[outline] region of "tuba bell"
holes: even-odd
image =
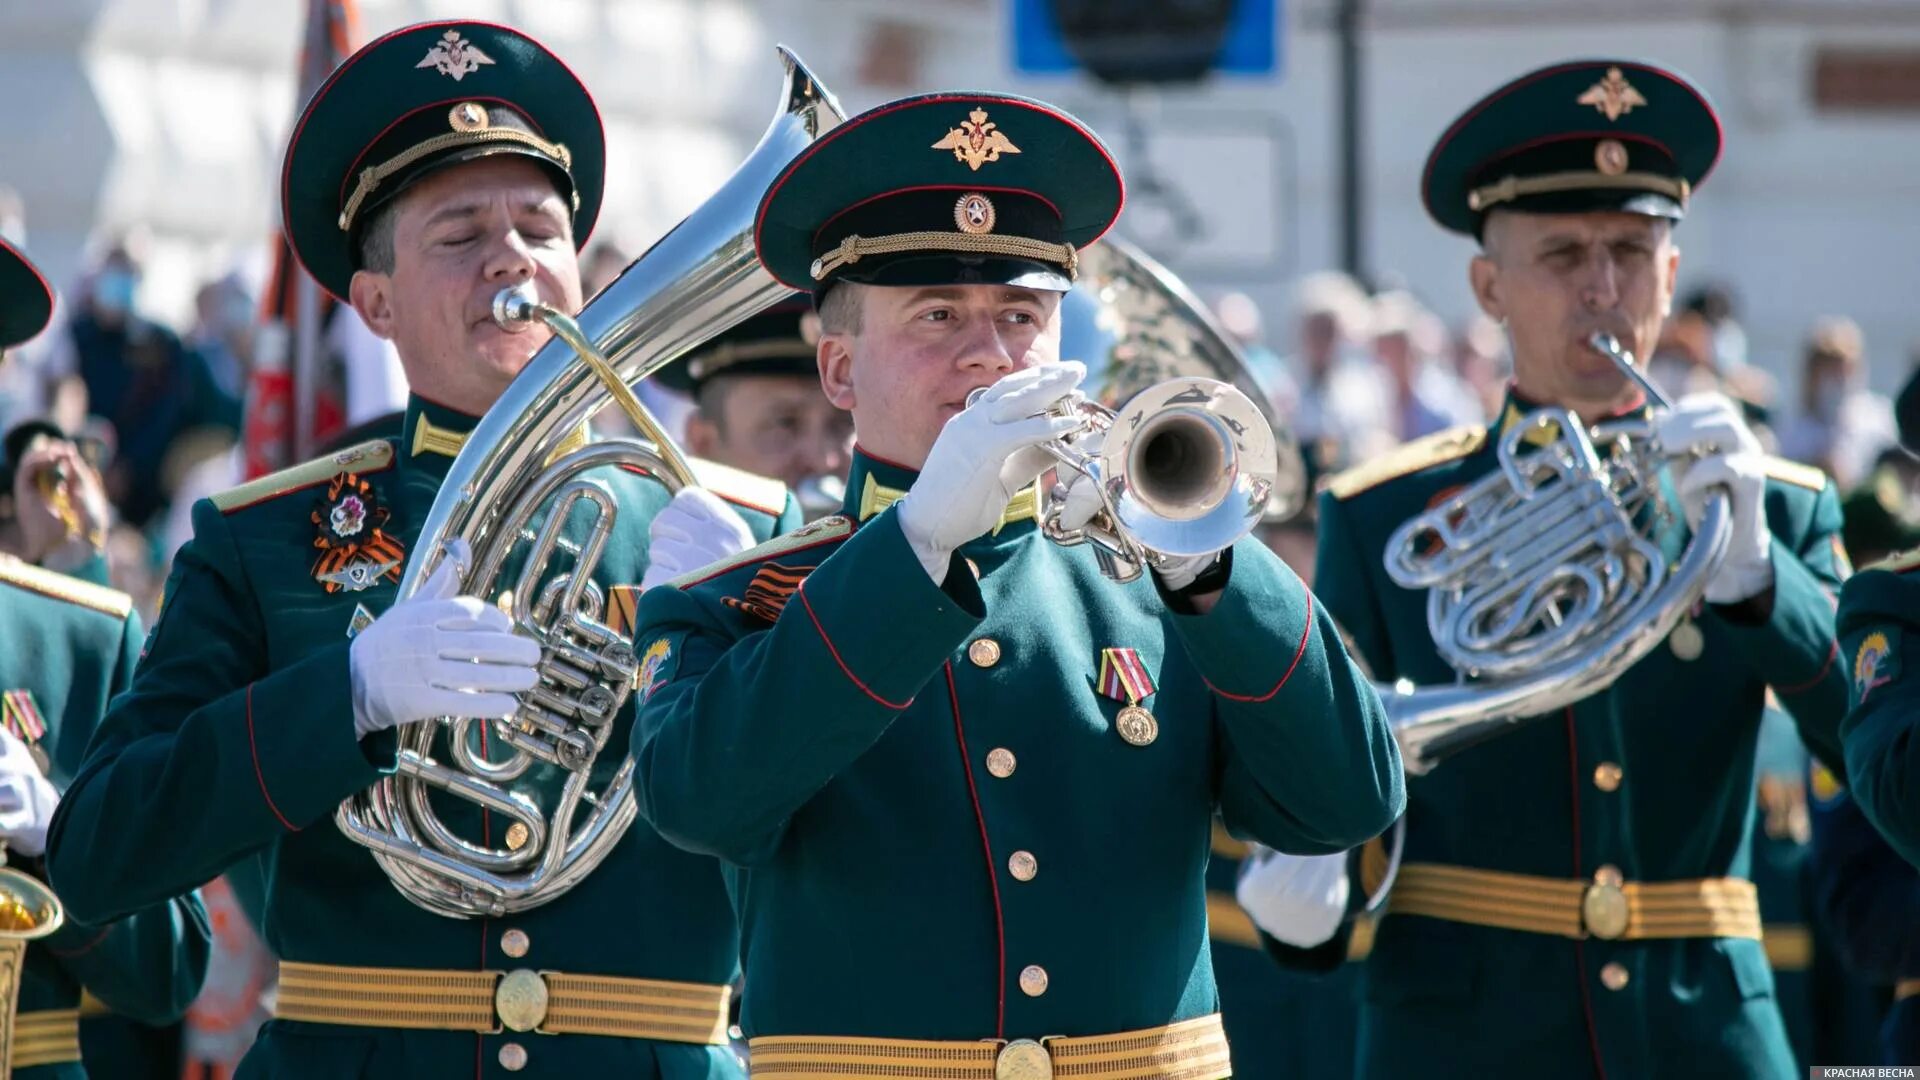
[[[63,907],[53,892],[43,883],[19,870],[0,866],[0,1011],[0,1080],[6,1080],[11,1074],[16,1037],[15,1022],[26,950],[29,942],[49,936],[63,925],[65,916]],[[0,847],[0,864],[5,861],[4,847]]]
[[[1427,590],[1427,625],[1440,655],[1460,676],[1454,685],[1414,686],[1408,681],[1377,685],[1409,773],[1423,774],[1452,754],[1605,689],[1670,635],[1700,633],[1686,621],[1727,551],[1732,531],[1727,493],[1713,492],[1685,552],[1671,562],[1652,535],[1674,512],[1660,490],[1662,467],[1690,456],[1691,448],[1659,445],[1651,418],[1607,419],[1589,427],[1565,408],[1541,408],[1508,427],[1499,439],[1499,468],[1405,522],[1389,539],[1385,555],[1387,575],[1402,588]],[[1654,411],[1669,409],[1672,403],[1635,368],[1634,359],[1611,335],[1595,334],[1589,343],[1642,389]]]
[[[838,104],[791,51],[780,49],[786,75],[779,110],[757,146],[715,195],[648,250],[573,319],[514,289],[495,298],[494,318],[508,328],[541,321],[554,333],[480,422],[455,459],[424,524],[397,596],[416,593],[455,537],[468,541],[474,562],[460,577],[463,594],[495,597],[511,555],[523,560],[502,601],[517,630],[541,644],[540,684],[522,695],[511,718],[452,717],[401,725],[395,771],[339,807],[335,822],[348,838],[367,847],[401,893],[423,909],[450,917],[492,917],[537,907],[567,892],[601,862],[637,816],[631,759],[608,771],[596,790],[596,766],[640,667],[631,640],[606,624],[606,598],[591,580],[618,513],[609,491],[583,473],[615,464],[640,464],[676,490],[694,482],[684,460],[630,390],[631,385],[789,293],[759,266],[751,237],[754,209],[772,179],[800,150],[843,118]],[[429,801],[436,791],[504,816],[508,824],[501,844],[455,833]],[[611,400],[653,441],[608,440],[579,445],[574,435]],[[561,531],[584,508],[592,524],[584,540],[568,539]]]
[[[1084,530],[1061,527],[1062,491],[1050,492],[1040,514],[1042,533],[1061,545],[1092,543],[1106,576],[1125,582],[1168,557],[1200,555],[1225,548],[1265,521],[1285,520],[1305,504],[1305,470],[1296,444],[1271,410],[1272,389],[1178,278],[1126,241],[1110,237],[1079,252],[1077,286],[1062,300],[1062,357],[1087,364],[1086,401],[1074,405],[1085,424],[1045,448],[1062,464],[1095,480],[1103,509]],[[1098,450],[1087,446],[1098,433]]]

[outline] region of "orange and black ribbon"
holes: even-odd
[[[382,530],[391,513],[368,482],[351,473],[341,472],[329,482],[324,496],[310,516],[319,531],[313,545],[322,551],[311,573],[330,594],[347,585],[346,576],[357,564],[365,564],[375,576],[355,588],[365,588],[380,577],[396,582],[401,579],[405,547]]]
[[[805,578],[815,567],[788,567],[770,563],[761,568],[749,583],[743,598],[727,597],[722,600],[726,605],[771,622],[776,620],[787,602]]]

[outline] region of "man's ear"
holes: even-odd
[[[1489,255],[1482,253],[1474,256],[1468,265],[1470,285],[1477,302],[1482,311],[1491,318],[1504,323],[1507,317],[1503,294],[1500,286],[1498,265]]]
[[[822,389],[827,399],[839,409],[851,411],[856,405],[851,369],[853,362],[851,347],[851,335],[843,333],[830,333],[822,336],[816,347],[816,357]]]
[[[1663,299],[1662,316],[1670,316],[1678,278],[1678,272],[1681,262],[1681,248],[1675,244],[1670,244],[1667,259],[1667,269],[1665,295]]]
[[[391,275],[360,269],[351,278],[348,301],[371,331],[378,337],[388,340],[394,339]]]

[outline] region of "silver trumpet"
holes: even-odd
[[[1498,469],[1404,523],[1387,542],[1386,573],[1403,588],[1427,590],[1427,624],[1440,655],[1460,676],[1452,685],[1378,684],[1409,773],[1424,774],[1446,757],[1605,689],[1677,629],[1698,639],[1699,629],[1685,623],[1727,551],[1731,528],[1729,499],[1723,490],[1708,498],[1698,529],[1677,561],[1671,563],[1653,538],[1655,528],[1673,512],[1659,490],[1662,467],[1693,452],[1658,445],[1650,418],[1605,420],[1589,428],[1567,409],[1541,408],[1530,413],[1500,436]],[[1654,410],[1668,410],[1672,403],[1634,367],[1634,358],[1610,335],[1596,333],[1589,343],[1643,389]]]
[[[843,118],[839,106],[792,53],[780,50],[787,75],[778,112],[756,148],[715,195],[651,248],[573,319],[515,288],[495,298],[494,319],[509,329],[543,323],[554,333],[469,436],[436,497],[398,591],[401,599],[416,593],[455,536],[469,541],[475,562],[461,577],[462,593],[499,599],[516,628],[542,645],[539,686],[523,694],[510,718],[452,717],[401,725],[395,773],[341,804],[335,822],[348,838],[367,847],[401,893],[425,910],[450,917],[496,916],[537,907],[567,892],[603,861],[636,817],[632,759],[610,768],[600,760],[641,665],[631,640],[608,625],[607,599],[592,578],[620,512],[609,490],[586,473],[617,464],[639,464],[676,490],[694,482],[688,464],[631,392],[631,385],[787,294],[755,258],[750,228],[760,195],[795,154]],[[434,792],[501,816],[505,829],[490,836],[461,835],[441,815]],[[583,441],[575,436],[611,400],[650,441]],[[516,559],[520,567],[509,583],[502,576]]]

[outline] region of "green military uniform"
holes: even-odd
[[[1833,756],[1844,697],[1830,614],[1842,574],[1837,495],[1819,471],[1770,458],[1763,494],[1773,588],[1739,605],[1700,605],[1673,636],[1603,691],[1484,743],[1410,780],[1405,855],[1369,958],[1359,1071],[1366,1076],[1604,1075],[1790,1075],[1794,1062],[1774,995],[1750,873],[1756,744],[1765,697],[1771,687],[1814,752]],[[1470,108],[1441,138],[1426,166],[1427,208],[1447,228],[1476,237],[1491,209],[1553,213],[1626,212],[1676,219],[1719,154],[1719,132],[1710,104],[1684,78],[1624,61],[1568,63],[1524,75]],[[1512,393],[1492,430],[1462,429],[1430,437],[1333,480],[1323,498],[1316,588],[1378,678],[1430,685],[1457,679],[1430,637],[1426,594],[1395,585],[1383,565],[1389,536],[1409,519],[1497,468],[1500,437],[1535,406]],[[1672,477],[1663,473],[1650,535],[1673,563],[1690,536]]]
[[[1290,851],[1335,851],[1379,833],[1400,809],[1400,766],[1379,705],[1301,581],[1252,538],[1231,547],[1218,606],[1202,616],[1146,574],[1123,586],[1103,577],[1090,547],[1059,547],[1037,532],[1030,487],[989,532],[958,547],[939,586],[912,551],[893,503],[916,484],[915,470],[857,451],[842,513],[642,598],[643,704],[635,734],[643,814],[672,841],[725,859],[743,931],[746,1028],[757,1078],[824,1075],[992,1077],[998,1069],[1074,1067],[1081,1077],[1220,1077],[1229,1071],[1208,952],[1205,874],[1216,808],[1231,828]],[[1119,173],[1090,131],[1044,104],[999,95],[937,94],[880,107],[829,132],[778,178],[761,204],[758,253],[775,276],[794,286],[1006,284],[1064,292],[1081,246],[1104,232],[1120,207]]]
[[[89,919],[69,908],[59,929],[28,944],[16,1002],[0,1001],[0,1021],[11,1026],[11,1075],[24,1080],[84,1077],[78,1022],[83,993],[126,1016],[156,1024],[175,1022],[190,1004],[204,976],[210,937],[204,913],[190,881],[172,894],[156,895],[109,918]],[[79,770],[88,743],[111,697],[129,685],[142,632],[128,595],[0,556],[0,724],[26,744],[55,788],[65,789]],[[52,293],[25,257],[0,240],[0,348],[34,337],[49,319]],[[13,853],[11,867],[45,880],[44,861]],[[89,1052],[86,1059],[96,1077],[122,1075]],[[117,1043],[97,1048],[110,1053]]]
[[[726,1040],[726,986],[737,971],[737,937],[717,863],[676,850],[644,826],[632,827],[591,875],[556,901],[507,918],[448,919],[417,908],[332,821],[336,806],[392,769],[397,743],[391,730],[356,739],[349,673],[350,636],[394,603],[402,570],[451,463],[476,420],[413,396],[397,437],[363,443],[195,504],[194,537],[179,553],[132,689],[117,700],[53,829],[50,863],[81,917],[104,918],[253,859],[262,859],[267,890],[262,934],[282,963],[276,1011],[240,1068],[241,1077],[471,1077],[475,1075],[721,1077],[739,1074]],[[355,266],[353,223],[426,171],[492,153],[524,153],[552,173],[562,197],[577,196],[576,241],[583,244],[599,205],[601,132],[586,91],[551,53],[508,28],[465,22],[410,27],[375,41],[349,59],[308,106],[289,150],[287,220],[296,251],[323,286],[342,294]],[[618,466],[585,473],[615,495],[619,518],[595,574],[610,627],[627,631],[647,560],[648,523],[670,497],[662,483]],[[701,478],[765,539],[798,514],[779,484],[703,467]],[[497,998],[509,970],[549,994],[541,1036],[502,1029]],[[435,797],[434,807],[452,832],[497,845],[505,834],[475,803]],[[594,767],[598,791],[626,753],[624,716]],[[579,505],[568,537],[585,536]]]

